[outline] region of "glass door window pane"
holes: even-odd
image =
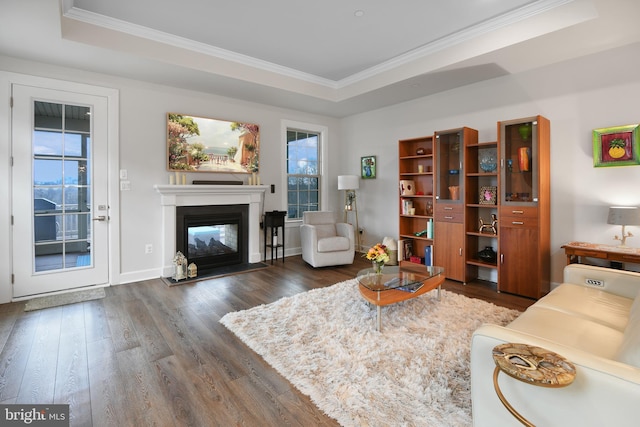
[[[34,101],[33,156],[33,198],[34,202],[33,217],[35,231],[33,244],[34,272],[69,269],[91,264],[91,209],[90,150],[91,112],[90,107]]]
[[[503,128],[504,171],[503,180],[503,202],[530,203],[537,199],[537,178],[535,173],[536,167],[534,160],[536,149],[537,127],[535,122],[518,122],[520,123],[505,124]]]
[[[438,155],[437,162],[437,168],[438,172],[437,181],[437,191],[436,195],[439,200],[444,200],[456,202],[460,200],[461,189],[462,185],[462,149],[461,132],[448,133],[438,134],[436,138],[438,146],[437,151]]]

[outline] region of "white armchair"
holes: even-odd
[[[303,260],[315,267],[338,265],[352,264],[355,256],[355,240],[354,229],[352,225],[347,223],[340,223],[336,222],[333,212],[325,211],[308,211],[303,213],[303,223],[300,230],[302,253]]]

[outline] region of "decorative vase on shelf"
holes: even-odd
[[[527,140],[531,137],[532,133],[532,124],[530,123],[526,123],[521,125],[518,129],[518,131],[520,135],[522,140]]]
[[[530,165],[530,149],[527,147],[522,147],[518,149],[518,158],[520,171],[524,172],[529,171]]]
[[[479,162],[480,169],[484,172],[488,173],[493,172],[497,169],[497,159],[496,161],[497,156],[495,148],[490,150],[485,150],[485,152],[481,154]]]
[[[479,259],[485,262],[493,263],[496,262],[497,258],[497,254],[491,246],[486,246],[484,250],[479,251],[478,254]]]
[[[450,186],[448,187],[450,194],[450,199],[453,200],[458,200],[459,196],[459,186]]]
[[[381,275],[382,273],[383,268],[385,264],[382,262],[372,261],[372,267],[376,275]]]

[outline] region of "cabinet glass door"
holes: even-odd
[[[463,185],[462,167],[463,163],[463,144],[461,131],[455,131],[451,132],[436,133],[436,160],[437,164],[436,168],[437,172],[436,183],[436,200],[454,203],[459,203],[463,197],[464,192]]]
[[[538,202],[538,143],[537,120],[526,121],[526,119],[515,122],[501,122],[501,151],[502,155],[501,164],[502,170],[501,183],[501,202],[505,204],[534,205]]]

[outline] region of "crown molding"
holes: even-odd
[[[476,25],[448,35],[384,62],[338,81],[338,89],[351,85],[415,61],[484,35],[528,19],[540,14],[576,1],[577,0],[545,0],[530,4],[507,13],[485,21]]]
[[[99,14],[75,7],[72,0],[63,0],[62,13],[64,17],[126,34],[236,63],[242,65],[336,90],[344,88],[399,68],[411,63],[481,36],[523,21],[543,13],[578,0],[543,0],[527,5],[460,31],[451,34],[338,81],[325,78],[231,51],[114,18]]]
[[[139,25],[74,7],[72,7],[63,13],[64,17],[92,25],[138,37],[160,43],[184,49],[258,69],[267,71],[334,89],[338,86],[335,81],[300,71],[224,49]]]

